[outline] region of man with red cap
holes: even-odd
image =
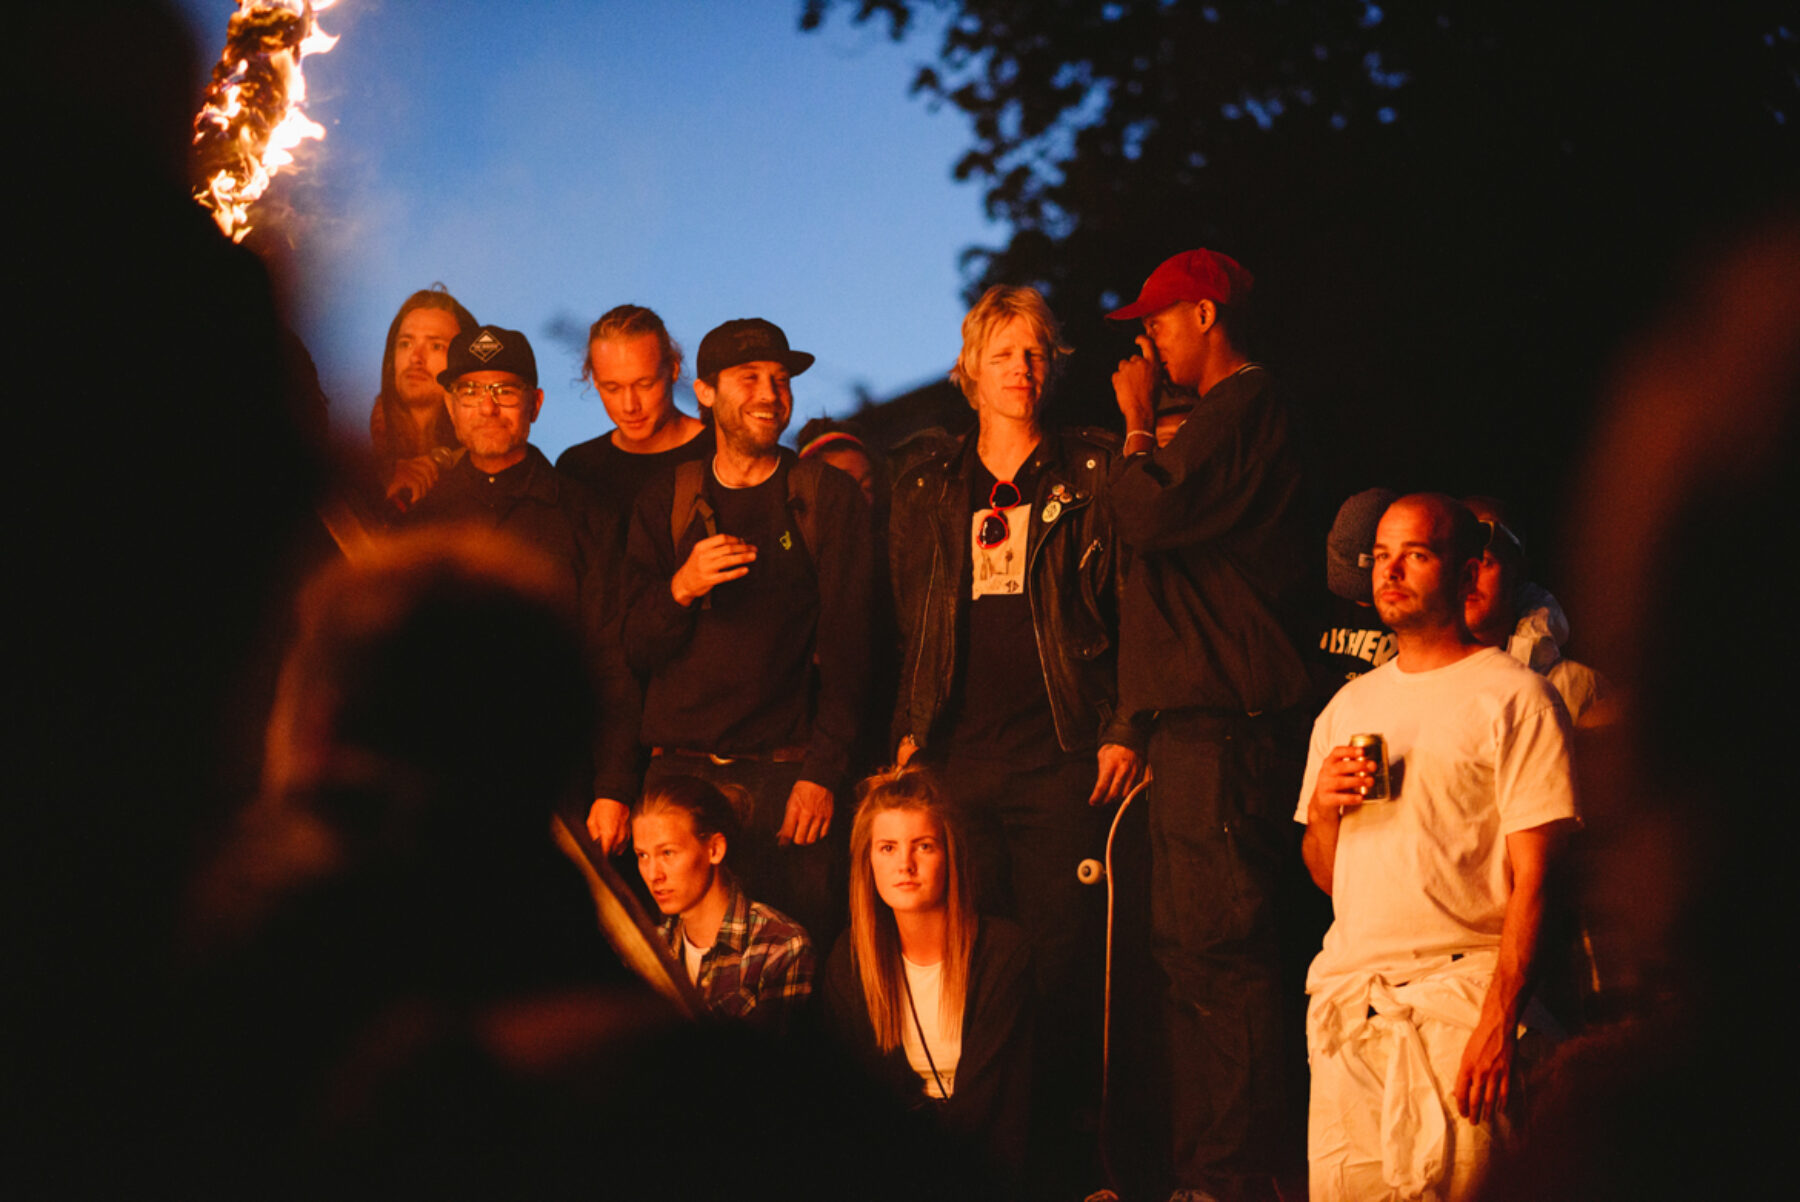
[[[1153,951],[1170,984],[1164,1012],[1170,1082],[1171,1166],[1175,1198],[1272,1199],[1282,1118],[1281,1016],[1273,895],[1290,842],[1284,822],[1299,774],[1310,682],[1291,598],[1306,576],[1299,516],[1300,473],[1285,411],[1275,398],[1267,370],[1244,353],[1244,317],[1253,277],[1231,257],[1202,248],[1176,255],[1155,268],[1135,302],[1108,314],[1115,320],[1141,320],[1140,353],[1122,362],[1112,380],[1128,434],[1111,486],[1117,532],[1131,554],[1121,596],[1119,695],[1120,712],[1156,713],[1149,745]],[[1198,399],[1157,407],[1158,395],[1177,390]]]

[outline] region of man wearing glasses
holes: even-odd
[[[623,549],[621,524],[582,486],[558,473],[528,438],[543,403],[533,350],[523,333],[490,325],[462,331],[449,345],[446,367],[440,375],[452,424],[467,453],[453,465],[403,522],[405,526],[459,524],[491,529],[540,553],[566,586],[566,610],[577,623],[596,673],[602,709],[594,737],[592,797],[569,802],[567,813],[577,831],[590,821],[590,811],[601,818],[598,840],[609,852],[624,843],[628,829],[626,800],[636,795],[637,779],[635,747],[640,701],[619,646],[621,613],[611,571]]]

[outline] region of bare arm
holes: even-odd
[[[1364,804],[1364,795],[1371,784],[1376,765],[1351,746],[1338,746],[1325,755],[1308,807],[1306,827],[1302,843],[1303,859],[1315,883],[1329,896],[1333,891],[1335,856],[1343,810]]]
[[[1505,1107],[1519,1016],[1529,995],[1544,916],[1546,882],[1549,866],[1562,842],[1565,824],[1559,821],[1505,836],[1513,884],[1504,916],[1498,962],[1475,1029],[1465,1047],[1454,1090],[1459,1113],[1475,1124],[1494,1117]]]

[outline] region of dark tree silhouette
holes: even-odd
[[[1108,379],[1131,334],[1103,320],[1165,255],[1199,244],[1233,252],[1259,275],[1264,337],[1260,348],[1313,419],[1320,444],[1339,449],[1319,480],[1327,500],[1379,480],[1517,496],[1532,528],[1544,528],[1599,377],[1620,335],[1643,319],[1683,263],[1731,223],[1793,197],[1800,104],[1800,20],[1779,0],[1652,11],[1637,6],[1538,4],[1508,0],[1389,7],[1355,0],[803,0],[801,28],[817,28],[834,9],[904,39],[929,11],[948,17],[934,63],[920,67],[914,92],[967,114],[973,138],[953,174],[981,185],[987,210],[1012,228],[1006,245],[963,252],[970,297],[994,281],[1042,285],[1079,351],[1063,394],[1072,419],[1112,420]]]

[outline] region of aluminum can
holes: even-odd
[[[1363,758],[1373,761],[1376,765],[1372,781],[1364,795],[1364,801],[1376,801],[1391,800],[1388,757],[1384,737],[1379,734],[1358,734],[1350,737],[1348,745],[1357,750]]]

